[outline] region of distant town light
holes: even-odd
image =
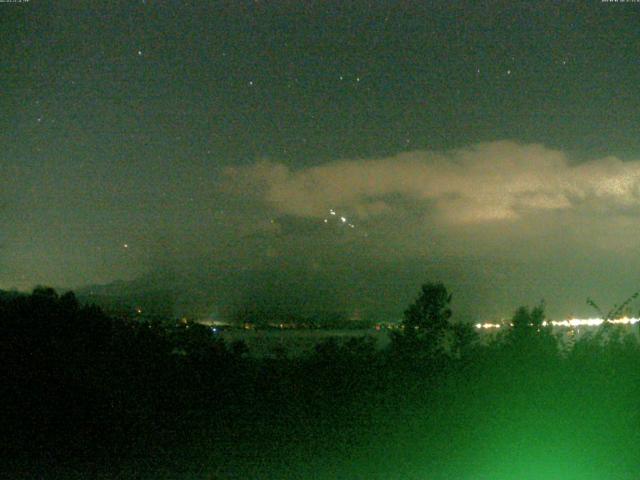
[[[640,322],[640,318],[635,318],[623,317],[619,319],[605,320],[601,318],[572,319],[557,321],[544,321],[541,326],[566,327],[578,327],[582,326],[593,327],[599,326],[606,322],[607,323],[615,325],[633,325]],[[487,329],[500,328],[501,324],[491,323],[478,323],[474,325],[478,329]]]

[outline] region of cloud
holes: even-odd
[[[525,145],[509,141],[497,141],[445,152],[419,151],[403,153],[391,157],[374,159],[343,160],[294,170],[282,164],[264,161],[246,167],[227,169],[225,187],[230,191],[252,192],[258,199],[280,214],[311,218],[322,218],[331,208],[352,213],[361,218],[376,217],[392,214],[404,205],[431,209],[442,221],[452,224],[464,224],[509,221],[539,212],[582,208],[611,209],[633,209],[640,206],[640,161],[624,161],[611,157],[574,165],[563,152],[535,144]]]

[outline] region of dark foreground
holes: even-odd
[[[538,329],[517,329],[489,345],[480,345],[470,330],[454,330],[446,352],[423,340],[398,338],[386,350],[378,350],[370,340],[325,341],[304,356],[293,358],[257,359],[248,355],[242,344],[226,345],[199,326],[168,327],[111,319],[96,308],[79,307],[73,296],[42,289],[29,296],[4,295],[0,302],[0,365],[3,406],[0,416],[1,473],[7,478],[62,479],[470,479],[636,479],[640,466],[640,348],[634,339],[612,329],[581,340],[560,356],[556,338]]]

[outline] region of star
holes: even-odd
[[[138,56],[142,56],[143,53],[142,50],[138,50],[137,52]]]

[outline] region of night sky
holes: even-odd
[[[0,288],[28,289],[39,283],[67,289],[130,279],[183,292],[180,308],[224,312],[240,305],[269,305],[300,312],[328,310],[396,320],[425,280],[442,280],[453,292],[456,317],[483,320],[508,315],[519,305],[545,300],[551,316],[596,314],[584,302],[589,295],[607,307],[640,289],[640,3],[576,2],[342,2],[298,1],[160,2],[152,1],[30,2],[0,4]]]

